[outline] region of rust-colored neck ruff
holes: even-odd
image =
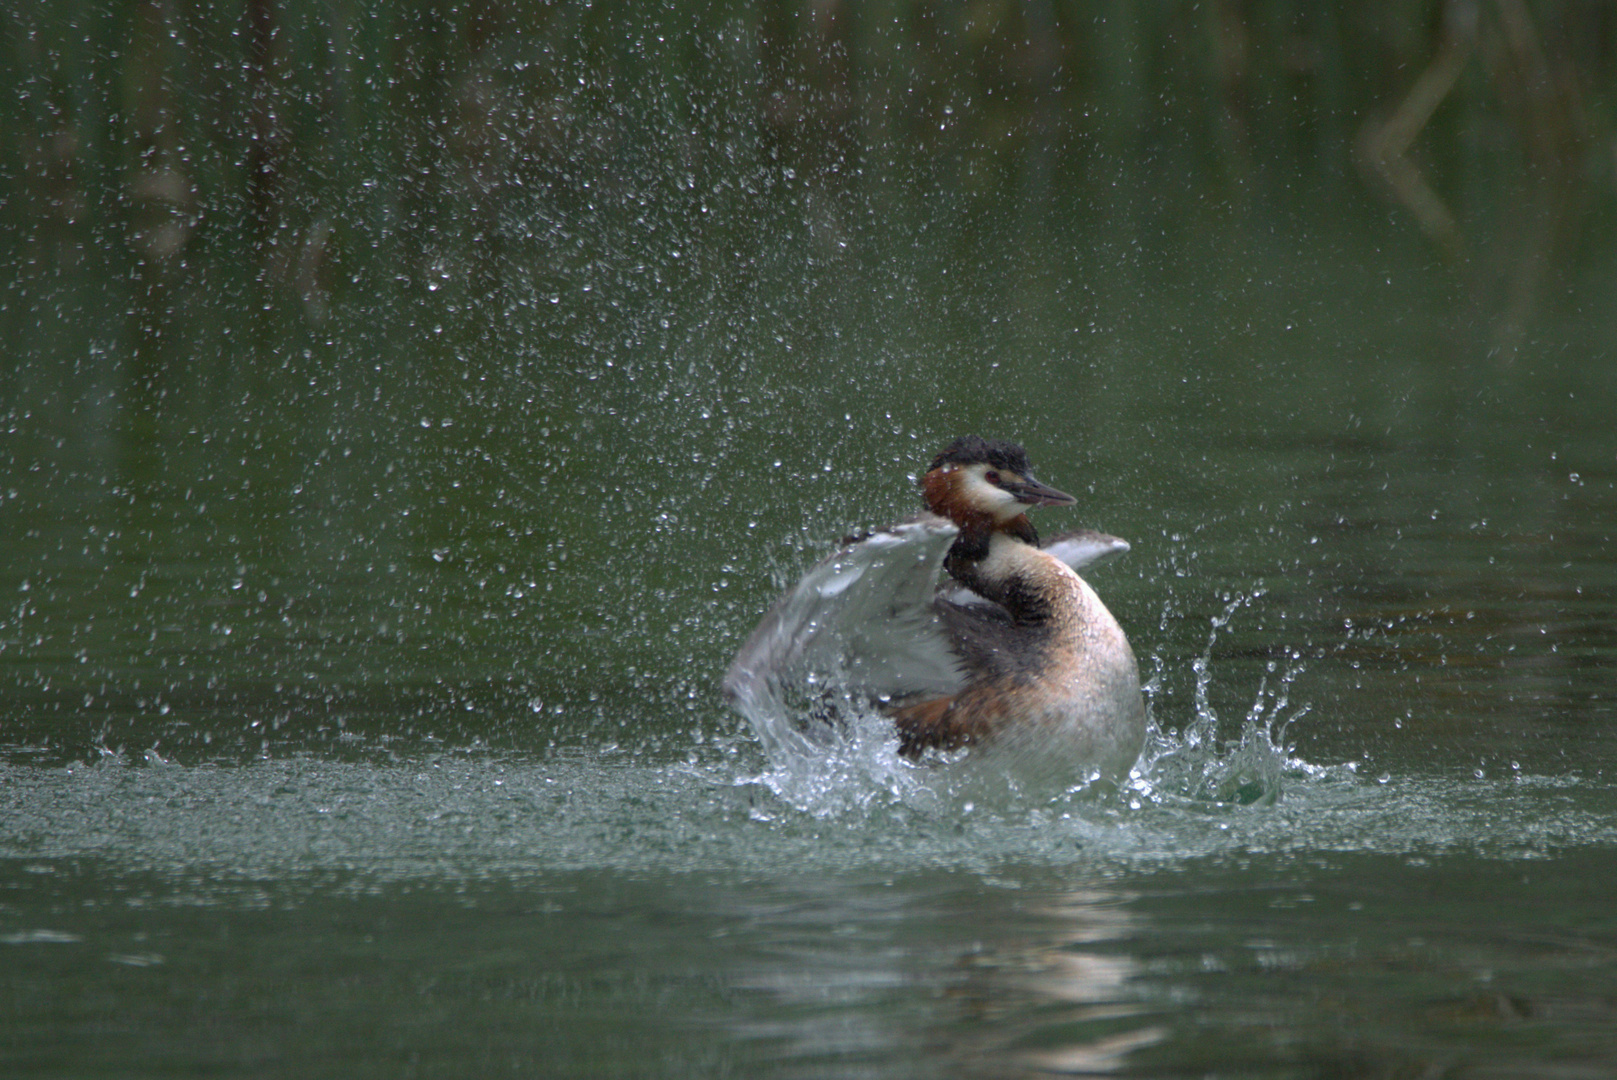
[[[944,467],[930,470],[923,478],[921,484],[924,499],[928,508],[934,513],[952,520],[964,529],[973,518],[980,518],[991,522],[990,516],[973,508],[965,496],[962,471],[954,468]]]

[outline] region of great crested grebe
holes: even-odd
[[[1042,546],[1026,511],[1034,507],[1073,505],[1077,500],[1033,479],[1024,448],[1012,442],[964,436],[938,453],[920,483],[928,513],[881,531],[850,538],[775,603],[736,656],[722,684],[728,701],[751,720],[778,708],[803,708],[824,716],[842,703],[879,710],[895,720],[902,754],[913,759],[930,749],[976,748],[1063,772],[1117,780],[1126,776],[1143,748],[1146,722],[1136,660],[1124,632],[1093,590],[1074,570],[1128,550],[1119,538],[1082,529]]]

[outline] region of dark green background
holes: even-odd
[[[12,4],[0,25],[0,752],[0,1064],[34,1075],[1034,1075],[1062,1064],[1153,1076],[1604,1075],[1612,1066],[1613,922],[1589,884],[1610,879],[1617,649],[1617,141],[1617,16],[1609,3],[819,3],[800,6],[254,3]],[[781,799],[751,732],[718,701],[716,680],[769,599],[846,532],[911,511],[914,475],[944,441],[967,431],[1025,441],[1041,477],[1081,500],[1041,520],[1122,534],[1134,549],[1091,579],[1133,638],[1160,731],[1141,782],[1114,801],[927,814],[858,775],[835,810]],[[1301,707],[1273,806],[1221,802],[1258,734]]]
[[[1338,650],[1345,620],[1444,622],[1444,604],[1398,573],[1420,543],[1496,607],[1577,556],[1553,545],[1604,542],[1613,468],[1613,17],[1607,5],[1386,5],[1118,4],[670,6],[52,5],[20,9],[7,30],[3,143],[6,368],[2,396],[5,741],[80,756],[92,742],[208,754],[322,744],[336,733],[494,740],[514,748],[668,736],[713,723],[712,678],[772,591],[845,530],[910,509],[909,474],[953,434],[975,430],[1026,440],[1045,475],[1085,495],[1078,516],[1137,545],[1108,591],[1172,683],[1221,593],[1299,582],[1261,605],[1266,649]],[[1464,70],[1409,154],[1464,233],[1465,252],[1450,260],[1353,147],[1396,110],[1467,11],[1476,16]],[[1308,624],[1279,633],[1279,607]]]

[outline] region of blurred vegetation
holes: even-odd
[[[958,209],[999,228],[991,210],[1014,204],[1023,217],[1066,205],[1131,221],[1307,206],[1370,214],[1389,208],[1395,229],[1421,229],[1497,323],[1506,359],[1559,265],[1609,252],[1612,223],[1617,10],[1605,0],[1416,0],[1412,2],[917,2],[610,5],[481,0],[436,5],[250,0],[243,5],[140,2],[21,4],[7,20],[0,91],[0,170],[9,260],[41,275],[104,259],[132,280],[131,334],[160,335],[177,290],[202,286],[198,250],[223,243],[252,253],[244,289],[319,326],[346,295],[376,293],[364,256],[386,248],[388,265],[425,278],[452,253],[470,263],[476,294],[507,284],[516,259],[561,275],[590,258],[587,218],[658,213],[699,258],[713,259],[750,226],[746,205],[783,177],[795,180],[805,226],[823,246],[845,244],[857,213],[881,213],[880,183],[904,182],[973,196]],[[158,378],[134,354],[136,384]],[[7,304],[11,332],[31,308]]]

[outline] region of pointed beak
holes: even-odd
[[[1004,483],[1003,488],[1015,496],[1019,502],[1031,506],[1062,506],[1075,504],[1077,500],[1071,496],[1041,483],[1027,476],[1019,481]]]

